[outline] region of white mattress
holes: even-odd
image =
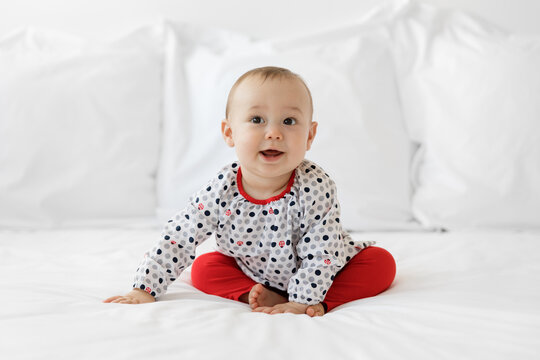
[[[539,359],[540,350],[540,232],[356,233],[354,237],[378,240],[378,244],[393,253],[397,262],[397,277],[392,287],[381,295],[346,304],[319,318],[290,314],[270,315],[251,312],[248,305],[204,294],[190,286],[188,271],[172,285],[163,300],[152,304],[136,305],[103,304],[102,299],[129,291],[136,267],[144,251],[151,247],[159,235],[159,229],[141,228],[46,231],[0,231],[0,270],[1,278],[0,315],[0,358],[6,359],[340,359]],[[209,252],[213,245],[210,239],[198,249]]]

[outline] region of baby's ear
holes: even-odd
[[[232,130],[230,126],[230,123],[228,119],[224,119],[221,123],[221,129],[222,135],[227,145],[231,147],[234,147],[234,142],[232,136]]]
[[[310,150],[311,146],[312,143],[315,137],[316,136],[318,123],[314,121],[313,121],[310,126],[310,129],[308,135],[306,150]]]

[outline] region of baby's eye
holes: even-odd
[[[264,121],[261,117],[257,116],[255,116],[251,118],[251,122],[255,124],[260,124],[264,122]]]
[[[292,125],[296,124],[296,120],[292,118],[287,118],[283,121],[285,125]]]

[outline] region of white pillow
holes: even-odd
[[[92,43],[67,35],[44,30],[28,29],[17,31],[0,40],[0,227],[49,227],[106,224],[135,217],[147,217],[155,214],[155,176],[158,162],[161,93],[162,31],[157,27],[141,29],[110,43]]]
[[[395,10],[390,7],[375,13],[368,19],[356,25],[321,34],[285,41],[251,41],[247,37],[221,30],[196,28],[180,24],[170,24],[167,45],[165,111],[165,135],[160,172],[158,197],[160,213],[163,219],[185,204],[190,194],[197,190],[226,163],[236,158],[234,150],[225,146],[220,133],[220,122],[225,116],[225,105],[229,90],[238,77],[252,68],[270,65],[286,67],[303,77],[312,93],[314,104],[314,120],[319,122],[318,133],[311,150],[306,154],[307,158],[321,165],[336,181],[342,209],[342,217],[345,227],[352,230],[397,229],[415,229],[410,208],[409,164],[411,155],[411,146],[403,126],[387,32],[383,25]]]
[[[540,42],[516,38],[489,24],[461,13],[437,9],[427,5],[411,3],[394,29],[397,51],[399,82],[405,117],[413,139],[422,146],[417,156],[417,181],[413,202],[413,213],[423,225],[453,229],[485,227],[500,228],[519,228],[540,227]]]

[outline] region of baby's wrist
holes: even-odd
[[[135,288],[134,287],[128,295],[131,295],[146,302],[152,302],[157,300],[151,295],[141,289]]]

